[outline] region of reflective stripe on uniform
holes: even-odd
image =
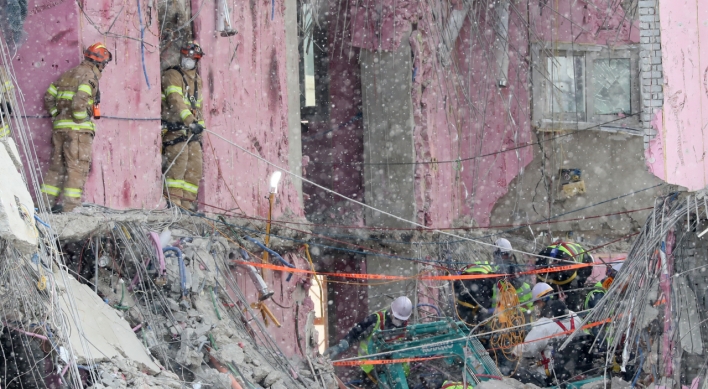
[[[486,261],[482,261],[473,263],[462,269],[462,273],[473,273],[487,274],[495,272],[493,266]]]
[[[195,185],[185,181],[182,181],[182,189],[190,193],[197,194],[198,192],[198,185]]]
[[[83,130],[88,130],[95,131],[95,124],[92,122],[77,123],[72,120],[58,120],[53,123],[53,129],[60,129]]]
[[[172,85],[166,88],[164,94],[166,96],[168,96],[173,93],[177,93],[181,96],[183,96],[183,91],[181,87]]]
[[[3,138],[9,135],[10,133],[9,126],[7,125],[3,125],[5,126],[0,127],[0,138]]]
[[[166,97],[164,93],[161,93],[161,100],[164,101],[166,100]]]
[[[51,83],[47,90],[47,92],[51,95],[55,97],[57,96],[58,91],[55,85]]]
[[[166,179],[166,186],[169,188],[174,188],[183,189],[184,180],[178,180],[170,179]]]
[[[81,197],[83,192],[82,189],[78,188],[70,188],[66,187],[68,188],[64,188],[64,196],[66,197],[79,198]]]
[[[59,99],[71,100],[74,98],[75,94],[75,92],[71,91],[59,91],[56,96],[58,100]]]
[[[40,192],[53,196],[58,196],[60,192],[60,188],[53,186],[45,184],[43,184],[40,189]]]
[[[53,117],[57,115],[58,113],[58,109],[55,107],[53,107],[50,111],[50,115]]]
[[[199,120],[197,123],[203,126],[205,126],[205,121],[203,120]]]
[[[84,111],[80,111],[78,112],[73,112],[72,115],[75,119],[80,120],[86,119],[88,117],[88,113]]]
[[[86,84],[80,84],[78,88],[78,92],[83,92],[89,95],[93,94],[92,93],[92,90],[90,85]]]
[[[4,84],[3,92],[8,92],[14,89],[14,86],[11,81],[6,81]]]
[[[364,339],[359,343],[358,356],[365,356],[369,354],[368,350],[368,346],[370,341],[375,333],[384,329],[383,327],[385,318],[385,314],[386,310],[384,310],[376,313],[377,320],[370,334]],[[366,365],[361,365],[361,369],[366,373],[370,373],[374,368],[374,366],[369,364],[364,364]]]
[[[191,115],[192,115],[191,111],[189,109],[185,109],[180,112],[180,116],[182,120],[184,120]]]

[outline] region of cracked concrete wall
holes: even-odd
[[[18,86],[22,91],[33,142],[39,162],[36,173],[40,176],[47,170],[51,151],[51,122],[41,100],[47,87],[65,71],[80,63],[83,49],[97,41],[103,41],[113,53],[114,59],[104,71],[101,82],[102,97],[101,106],[103,118],[96,121],[96,133],[91,171],[85,189],[84,201],[93,202],[115,208],[153,208],[161,202],[160,165],[160,88],[158,46],[158,40],[154,32],[157,28],[157,19],[154,11],[146,4],[142,4],[142,22],[149,31],[145,33],[145,52],[146,76],[143,72],[140,43],[134,41],[140,37],[140,22],[136,3],[124,4],[119,1],[83,2],[87,17],[82,17],[77,2],[66,0],[55,1],[29,0],[25,29],[29,36],[13,60]],[[134,39],[102,35],[97,29],[104,31],[111,29],[111,33],[129,36]]]
[[[632,191],[646,188],[659,184],[660,180],[645,170],[643,158],[643,141],[642,137],[589,131],[582,131],[557,140],[543,143],[543,149],[534,145],[534,161],[525,169],[525,173],[512,182],[509,193],[498,202],[490,216],[494,225],[512,226],[535,222],[627,194]],[[653,206],[653,201],[661,192],[661,188],[656,188],[628,196],[558,218],[553,220],[575,219],[570,222],[533,225],[534,233],[551,230],[556,237],[568,232],[581,237],[585,234],[624,235],[635,231],[643,225],[649,211],[585,219],[584,217],[611,214]],[[562,163],[564,167],[581,168],[587,193],[568,198],[560,192],[559,180],[551,181],[549,176],[557,175]],[[520,233],[527,233],[529,228],[525,227]]]
[[[701,0],[660,0],[656,8],[660,14],[661,56],[663,68],[663,106],[661,115],[655,115],[652,119],[656,121],[652,128],[658,133],[657,138],[649,142],[651,158],[647,160],[647,167],[667,183],[683,186],[692,192],[708,186],[708,163],[705,158],[708,140],[704,134],[704,130],[708,124],[708,43],[708,4]],[[646,30],[655,36],[657,30]]]
[[[272,16],[270,4],[250,2],[248,8],[233,7],[230,15],[239,34],[223,38],[216,30],[215,0],[191,3],[187,1],[170,2],[177,7],[171,17],[173,29],[164,29],[162,33],[176,40],[160,54],[158,12],[164,8],[152,6],[163,3],[145,1],[126,4],[116,0],[84,3],[85,17],[75,1],[30,0],[28,16],[25,26],[29,36],[13,61],[19,86],[25,97],[24,103],[40,163],[37,173],[41,176],[46,171],[51,151],[51,123],[43,107],[42,98],[47,87],[62,73],[81,62],[83,48],[102,39],[114,54],[114,61],[108,65],[101,80],[103,118],[98,120],[91,168],[83,200],[118,209],[133,208],[152,209],[162,207],[160,115],[160,67],[176,63],[176,48],[182,40],[190,38],[191,23],[206,54],[200,64],[204,85],[204,103],[207,128],[286,170],[299,168],[300,154],[291,146],[292,124],[297,121],[297,106],[292,112],[288,108],[288,81],[285,70],[294,65],[286,60],[285,17],[294,18],[294,12],[286,13],[283,4],[279,4]],[[200,200],[215,207],[207,211],[240,210],[251,216],[265,217],[267,210],[268,177],[275,169],[214,136],[204,135],[204,179],[200,187]],[[297,187],[288,175],[283,175],[273,215],[302,216],[302,206]],[[143,58],[140,41],[141,31],[137,4],[141,5],[145,45]],[[188,17],[190,8],[195,11],[192,23]]]

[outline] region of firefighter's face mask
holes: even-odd
[[[182,57],[181,62],[181,67],[185,69],[190,70],[194,69],[196,65],[196,60],[192,58],[184,57]]]
[[[392,317],[392,323],[396,328],[403,326],[404,322],[403,321],[398,319],[394,317]]]

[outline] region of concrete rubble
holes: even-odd
[[[166,284],[161,289],[166,309],[156,308],[148,315],[137,309],[124,310],[109,308],[139,305],[141,300],[134,294],[126,295],[123,290],[128,282],[120,279],[116,288],[116,280],[107,269],[99,271],[98,291],[104,298],[104,303],[85,285],[80,286],[90,298],[76,299],[80,308],[99,305],[102,310],[113,311],[111,325],[120,327],[122,334],[121,339],[129,339],[128,346],[116,347],[112,341],[102,341],[109,331],[86,331],[87,335],[99,349],[93,354],[106,355],[110,358],[95,359],[99,364],[99,380],[92,388],[181,388],[186,380],[195,387],[234,388],[235,383],[245,388],[270,388],[275,389],[300,387],[324,380],[328,387],[336,387],[331,365],[319,363],[315,378],[306,361],[292,361],[293,365],[306,369],[299,372],[283,370],[267,360],[249,334],[238,330],[230,320],[226,320],[224,311],[216,308],[216,301],[221,301],[223,290],[218,286],[225,284],[225,276],[217,272],[219,265],[213,255],[225,255],[234,248],[224,238],[204,239],[195,238],[181,241],[184,257],[199,266],[188,265],[183,278],[185,282],[180,282],[180,267],[177,256],[169,255],[165,256]],[[127,322],[143,324],[134,334]],[[175,371],[185,369],[190,372],[179,377],[165,368]],[[174,236],[190,235],[186,232],[174,229]],[[170,343],[169,347],[157,347],[166,340]],[[116,353],[125,358],[114,358]]]

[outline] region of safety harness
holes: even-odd
[[[541,362],[544,368],[546,375],[550,377],[551,373],[549,369],[549,366],[552,360],[552,359],[546,357],[543,351],[541,351]],[[568,330],[564,324],[558,319],[554,319],[554,322],[564,331],[562,332],[567,332]],[[570,330],[573,331],[575,330],[575,320],[571,315],[570,320]]]
[[[192,113],[196,119],[197,105],[198,98],[199,96],[198,83],[195,77],[194,88],[194,94],[190,95],[189,93],[190,87],[185,74],[179,65],[166,69],[168,70],[175,70],[181,74],[186,90],[184,92],[190,104]],[[164,128],[169,132],[185,130],[189,128],[182,123],[169,122],[162,119],[161,123],[163,128]],[[163,142],[163,149],[170,146],[187,141],[190,138],[186,135],[183,135],[170,141]],[[194,136],[189,142],[199,141],[201,145],[201,137]]]

